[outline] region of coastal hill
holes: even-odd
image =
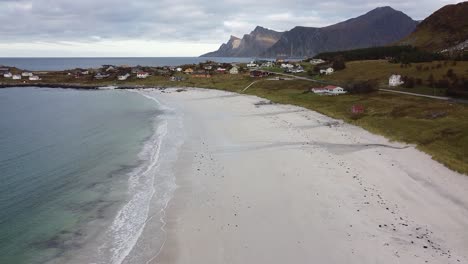
[[[275,57],[279,55],[285,55],[293,57],[308,57],[323,52],[354,49],[385,45],[397,41],[410,34],[416,27],[418,23],[402,12],[397,11],[390,7],[379,7],[361,16],[333,25],[322,28],[306,27],[296,27],[289,31],[284,33],[281,39],[266,52],[260,55],[264,57]]]
[[[468,46],[468,2],[465,2],[457,4],[445,6],[435,12],[430,16],[421,22],[413,33],[399,43],[403,45],[410,45],[422,48],[429,51],[438,52],[446,49],[450,49],[456,46],[460,49],[466,49]]]
[[[247,35],[241,40],[232,36],[228,43],[222,45],[218,51],[213,52],[202,55],[202,57],[217,57],[221,56],[226,57],[275,57],[279,56],[300,57],[309,57],[322,52],[352,49],[386,45],[397,41],[407,36],[414,31],[418,23],[402,12],[389,7],[379,7],[361,16],[344,21],[337,24],[321,28],[297,26],[289,31],[282,33],[258,27],[251,33]]]
[[[242,39],[232,36],[228,42],[221,45],[217,51],[211,52],[203,55],[200,57],[255,57],[264,52],[273,45],[279,40],[283,33],[257,26],[250,34],[245,34]]]

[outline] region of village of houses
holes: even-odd
[[[219,63],[208,61],[197,64],[178,66],[151,67],[137,66],[133,67],[127,66],[102,65],[100,69],[77,69],[60,72],[40,72],[22,71],[18,69],[5,67],[0,67],[0,75],[5,80],[10,80],[14,83],[34,84],[39,82],[49,75],[54,75],[61,74],[77,81],[84,80],[92,81],[107,80],[115,80],[118,82],[124,82],[131,79],[145,79],[151,76],[162,76],[173,82],[183,81],[188,78],[210,78],[214,75],[221,74],[240,75],[238,74],[247,75],[253,78],[266,78],[269,80],[291,80],[295,78],[296,74],[304,73],[303,62],[289,62],[281,60],[272,61],[262,60],[243,64],[239,63]],[[348,93],[342,87],[331,85],[315,85],[309,90],[314,93],[321,95],[340,95]],[[319,59],[312,59],[307,62],[314,66],[319,66],[319,75],[331,75],[335,72],[333,68],[328,65],[326,61]],[[403,84],[401,76],[395,74],[390,76],[388,85],[392,88]]]

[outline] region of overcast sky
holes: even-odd
[[[441,0],[392,0],[388,1],[362,0],[330,0],[326,1],[304,0],[287,1],[283,0],[229,0],[225,1],[185,0],[0,0],[0,57],[17,56],[30,57],[71,56],[196,56],[209,51],[216,50],[221,43],[226,42],[230,35],[240,36],[253,30],[258,25],[280,31],[288,30],[297,25],[318,27],[333,24],[365,13],[379,6],[390,6],[405,13],[416,20],[421,20],[443,6],[463,1]]]

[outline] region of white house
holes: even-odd
[[[260,66],[263,68],[270,68],[274,66],[273,63],[274,62],[268,61],[264,63]]]
[[[37,81],[41,80],[39,76],[35,75],[31,75],[33,76],[29,76],[29,80],[32,81]]]
[[[88,75],[89,73],[89,72],[87,69],[86,71],[82,71],[81,74],[84,75]]]
[[[332,87],[334,88],[330,88],[329,87],[328,94],[333,95],[337,95],[344,94],[348,93],[342,88],[340,87]]]
[[[176,69],[177,72],[182,72],[183,69],[179,67],[177,68]]]
[[[17,74],[16,74],[12,76],[12,79],[15,80],[21,80],[22,79],[21,75]]]
[[[401,79],[401,75],[397,75],[393,74],[395,75],[391,75],[389,79],[389,86],[391,87],[395,87],[403,84],[404,83]]]
[[[119,81],[123,81],[129,79],[127,78],[131,76],[129,75],[131,74],[127,73],[124,75],[119,75],[118,78]]]
[[[283,62],[280,67],[284,69],[288,68],[289,69],[290,69],[294,68],[294,65],[287,63],[289,64],[285,64]]]
[[[325,63],[325,61],[321,59],[312,59],[311,61],[310,59],[310,63],[313,65],[317,65],[320,64]]]
[[[148,77],[149,75],[149,73],[145,72],[138,72],[137,74],[137,78],[142,79],[144,79]]]
[[[4,73],[3,77],[6,78],[12,78],[13,76],[13,74],[9,72],[5,73]]]
[[[239,74],[239,70],[238,67],[234,66],[235,67],[232,67],[229,71],[230,74]]]
[[[259,66],[253,61],[252,61],[246,65],[248,68],[255,68]]]
[[[330,67],[329,68],[320,70],[320,74],[330,75],[334,73],[334,69]]]
[[[22,72],[21,76],[22,75],[24,77],[28,77],[33,76],[33,73],[29,72]]]
[[[302,66],[300,65],[296,65],[296,67],[292,72],[296,73],[300,73],[304,72],[304,70]]]
[[[329,85],[322,88],[313,88],[310,90],[316,94],[333,95],[347,94],[345,93],[347,93],[343,88],[336,86]]]

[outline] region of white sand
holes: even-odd
[[[167,209],[166,216],[167,240],[161,252],[151,263],[282,263],[468,263],[468,177],[449,170],[413,147],[389,141],[358,128],[302,108],[286,105],[253,105],[264,99],[218,91],[191,89],[186,92],[149,92],[162,102],[184,113],[184,124],[188,137],[177,164],[176,173],[178,188]]]

